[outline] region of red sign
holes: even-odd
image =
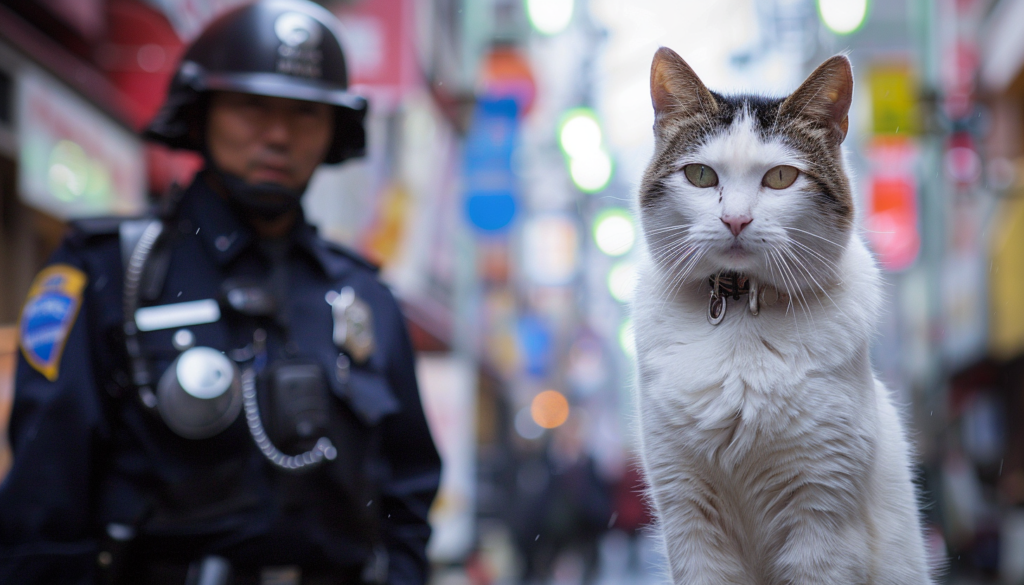
[[[350,83],[357,92],[368,94],[373,100],[374,109],[395,107],[404,94],[418,82],[420,78],[416,64],[414,9],[411,0],[366,0],[351,5],[340,5],[333,10],[345,28],[341,32],[349,68]]]
[[[865,220],[868,239],[882,267],[890,271],[899,271],[909,268],[917,258],[920,247],[920,238],[918,228],[918,218],[916,182],[914,167],[916,152],[910,140],[894,137],[885,139],[875,139],[869,147],[869,158],[872,164],[868,210]]]
[[[520,115],[525,115],[533,104],[537,90],[531,67],[527,59],[518,51],[509,47],[498,47],[491,51],[484,61],[482,75],[483,95],[493,99],[510,98],[514,100],[518,106]]]

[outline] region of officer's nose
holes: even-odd
[[[263,138],[269,143],[278,146],[287,144],[291,141],[292,135],[291,127],[286,117],[281,115],[270,114],[264,128]]]

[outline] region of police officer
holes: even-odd
[[[347,71],[335,20],[325,9],[301,0],[271,0],[235,9],[213,22],[186,52],[164,105],[146,135],[171,146],[201,151],[206,164],[193,183],[152,219],[80,221],[34,282],[21,317],[15,398],[9,432],[15,463],[0,488],[0,583],[214,583],[255,584],[366,583],[423,584],[426,580],[427,512],[438,487],[440,463],[419,400],[411,346],[398,305],[371,266],[350,252],[321,239],[303,217],[299,199],[316,167],[363,154],[365,100],[347,91]]]

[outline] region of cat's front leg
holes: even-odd
[[[717,509],[713,495],[701,492],[689,481],[688,485],[669,490],[664,484],[661,489],[655,484],[652,494],[657,508],[667,557],[674,585],[754,585],[741,563],[736,540],[729,534]]]
[[[866,585],[871,582],[872,562],[867,530],[863,524],[845,519],[834,513],[805,511],[789,533],[777,559],[775,574],[782,576],[781,582],[787,585],[810,585],[833,584]]]

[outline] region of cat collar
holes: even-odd
[[[707,314],[708,321],[712,325],[718,325],[724,318],[727,307],[727,298],[732,297],[735,301],[744,295],[748,295],[748,307],[751,315],[758,315],[762,303],[766,306],[774,305],[779,299],[781,295],[775,288],[768,286],[760,287],[756,281],[749,277],[736,273],[729,272],[727,273],[718,273],[708,278],[711,290]]]

